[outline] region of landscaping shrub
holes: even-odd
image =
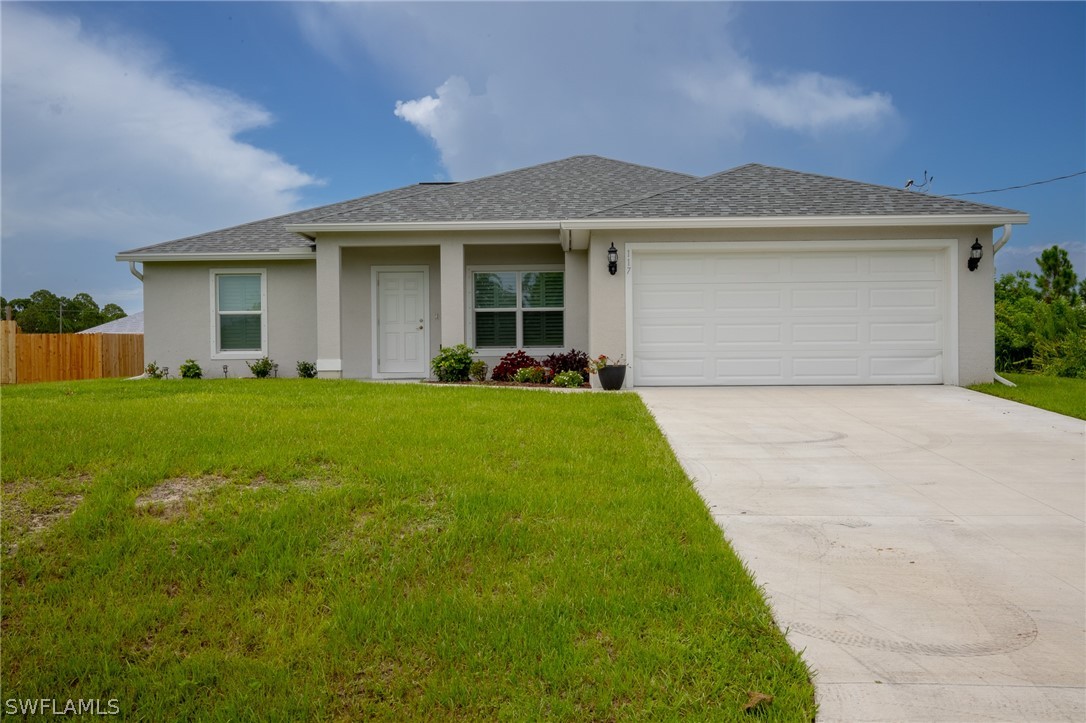
[[[522,350],[518,350],[505,355],[494,368],[492,375],[492,379],[496,381],[513,381],[517,371],[524,368],[541,366],[539,361],[532,357]]]
[[[179,369],[181,377],[185,379],[202,379],[202,370],[199,364],[192,359],[188,359],[183,363],[181,364]]]
[[[266,378],[270,376],[275,366],[273,361],[266,356],[254,362],[246,362],[247,366],[255,378]]]
[[[317,375],[317,371],[315,363],[303,360],[298,362],[296,366],[298,378],[315,378]]]
[[[450,347],[443,347],[431,362],[431,369],[438,380],[444,382],[459,382],[468,381],[474,349],[464,344],[460,344]]]
[[[573,370],[556,373],[552,382],[556,386],[570,388],[577,388],[583,386],[585,380],[583,376],[584,373]]]
[[[482,382],[486,380],[489,368],[486,362],[482,360],[476,360],[469,366],[469,374],[471,379],[478,382]]]
[[[530,367],[524,367],[518,370],[514,375],[514,381],[521,383],[544,384],[547,380],[549,370],[541,366],[534,366]]]
[[[152,379],[161,379],[166,377],[168,369],[158,366],[157,361],[153,361],[146,365],[145,374]]]
[[[551,370],[556,376],[561,373],[573,371],[581,374],[583,382],[589,382],[589,359],[587,354],[572,348],[569,352],[548,355],[543,361],[543,366]]]

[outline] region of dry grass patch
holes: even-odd
[[[196,477],[185,476],[168,479],[141,494],[135,501],[134,505],[137,512],[166,520],[170,520],[182,516],[189,508],[191,502],[208,498],[218,490],[232,484],[244,490],[256,490],[274,484],[263,475],[258,475],[241,483],[234,478],[217,475],[204,475]],[[321,480],[313,479],[299,479],[291,482],[289,486],[309,491],[315,491],[330,484]]]
[[[44,480],[26,480],[4,483],[0,489],[0,505],[2,509],[2,525],[3,549],[5,554],[13,554],[20,544],[35,536],[48,530],[60,521],[70,517],[82,501],[92,481],[89,475]]]

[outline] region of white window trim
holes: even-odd
[[[492,356],[501,356],[517,350],[531,351],[534,356],[563,352],[566,348],[564,344],[566,339],[565,322],[563,326],[563,346],[551,347],[527,347],[519,343],[523,341],[522,307],[520,295],[521,273],[552,271],[566,273],[565,267],[560,264],[504,264],[500,265],[480,265],[466,267],[465,290],[465,312],[467,337],[479,355]],[[475,347],[474,274],[480,272],[511,272],[517,274],[517,322],[516,329],[518,346],[510,347]],[[562,311],[564,323],[566,308],[565,302],[562,307],[543,307],[530,309],[530,311]],[[564,275],[563,277],[563,303],[565,300]],[[510,311],[514,309],[495,309],[492,311]]]
[[[257,359],[268,356],[268,315],[267,292],[267,273],[265,268],[214,268],[209,270],[210,302],[210,359],[215,360],[239,360]],[[253,350],[219,351],[219,328],[218,319],[219,315],[217,294],[218,288],[217,277],[221,275],[244,275],[260,274],[261,284],[261,349]]]

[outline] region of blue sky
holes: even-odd
[[[708,174],[751,161],[895,186],[931,173],[933,193],[950,194],[1016,185],[1086,170],[1086,3],[520,3],[512,4],[306,3],[5,3],[0,4],[2,31],[2,290],[9,299],[44,288],[69,296],[83,290],[132,312],[142,308],[141,286],[113,256],[118,251],[422,181],[462,180],[583,152],[691,173]],[[1033,218],[998,256],[998,271],[1031,268],[1040,249],[1056,243],[1070,250],[1079,275],[1086,275],[1086,175],[1071,180],[967,199],[1027,211]]]

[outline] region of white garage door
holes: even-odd
[[[947,298],[945,253],[935,250],[900,251],[748,252],[676,253],[636,252],[633,257],[632,286],[633,355],[631,361],[634,385],[942,384]]]

